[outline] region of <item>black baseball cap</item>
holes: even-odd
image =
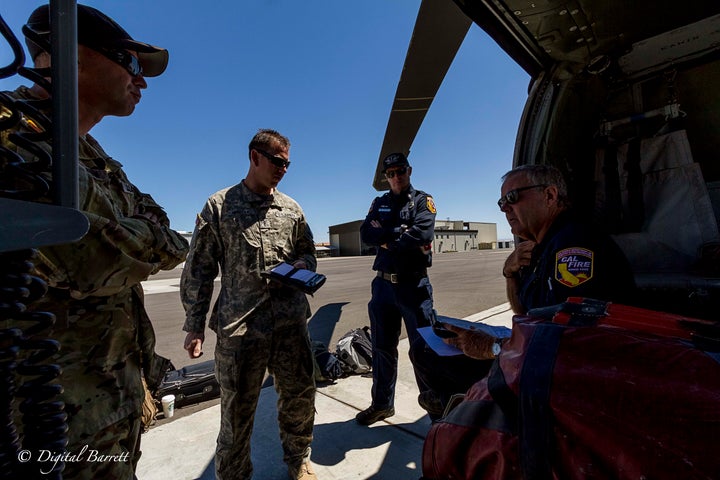
[[[169,58],[169,52],[165,49],[134,40],[122,27],[109,17],[96,9],[85,5],[77,4],[77,29],[78,43],[93,49],[125,49],[137,52],[140,65],[143,69],[143,75],[147,77],[158,76],[163,73],[167,66]],[[49,5],[42,5],[32,12],[25,26],[49,43],[50,39],[50,24]],[[26,37],[26,43],[32,59],[46,49]]]
[[[383,161],[383,172],[387,171],[390,168],[394,167],[409,166],[408,158],[402,153],[392,153],[387,155]]]

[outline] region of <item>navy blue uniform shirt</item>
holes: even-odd
[[[599,232],[591,225],[573,220],[568,212],[564,212],[555,221],[540,244],[533,249],[530,265],[522,268],[520,274],[519,301],[526,310],[563,303],[569,296],[592,298],[629,304],[633,300],[634,282],[632,272],[628,262],[620,249],[608,235]]]
[[[434,236],[434,229],[436,210],[432,197],[423,191],[415,190],[411,185],[397,196],[390,191],[379,197],[375,198],[360,229],[362,242],[377,247],[377,253],[372,269],[389,273],[406,274],[414,274],[423,273],[431,264],[431,246]],[[372,219],[379,221],[383,228],[375,228],[371,226]],[[387,244],[387,248],[381,248],[382,244]]]

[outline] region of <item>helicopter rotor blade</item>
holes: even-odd
[[[373,186],[378,191],[389,189],[389,185],[382,171],[382,160],[390,153],[401,152],[407,155],[428,110],[472,23],[453,1],[447,0],[422,0],[390,114],[374,177]]]

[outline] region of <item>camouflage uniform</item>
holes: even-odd
[[[265,370],[273,374],[278,394],[278,420],[285,461],[291,468],[298,467],[309,454],[314,418],[314,399],[315,391],[312,356],[306,322],[310,314],[308,301],[304,293],[266,281],[259,273],[284,261],[304,260],[310,269],[316,269],[315,249],[312,234],[299,205],[289,197],[277,191],[267,196],[253,193],[242,183],[210,196],[198,219],[181,281],[181,296],[186,312],[185,332],[203,332],[216,276],[221,269],[221,288],[210,317],[210,328],[217,332],[216,372],[221,388],[221,427],[217,442],[216,461],[217,478],[251,478],[250,440],[254,416]]]
[[[50,289],[43,298],[29,306],[29,310],[53,312],[57,318],[53,330],[47,336],[61,342],[61,350],[48,361],[60,365],[63,373],[57,381],[65,388],[60,397],[68,414],[69,436],[68,453],[77,454],[86,446],[102,455],[126,455],[127,461],[66,461],[65,479],[132,478],[139,455],[140,418],[144,394],[141,376],[141,367],[151,387],[160,382],[166,360],[154,354],[155,335],[144,308],[140,282],[162,269],[172,269],[184,260],[188,247],[187,241],[178,233],[170,229],[167,214],[150,196],[141,192],[128,180],[119,163],[108,156],[89,134],[79,140],[79,206],[90,222],[89,232],[77,243],[41,248],[35,263],[36,274],[48,283]],[[7,132],[2,132],[1,145],[17,152],[28,162],[35,161],[34,155],[9,143]],[[22,87],[14,92],[5,92],[16,98],[33,98],[28,90]],[[157,225],[138,215],[149,211],[161,220]],[[39,130],[31,119],[23,118],[23,125],[28,131]],[[49,143],[39,142],[38,146],[48,152],[52,151]],[[7,326],[28,327],[11,321]]]

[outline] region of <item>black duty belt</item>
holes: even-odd
[[[377,270],[377,277],[379,277],[394,284],[405,282],[415,281],[427,276],[427,271],[419,272],[401,274],[384,272]]]

